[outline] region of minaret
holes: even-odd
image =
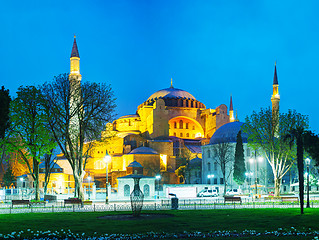
[[[80,59],[77,45],[76,40],[76,36],[74,36],[74,40],[71,54],[70,61],[70,73],[69,78],[70,76],[70,81],[73,80],[77,80],[77,82],[80,82],[82,77],[80,73]]]
[[[273,94],[271,98],[272,104],[272,110],[274,114],[274,112],[278,113],[279,111],[279,106],[280,98],[279,91],[279,87],[276,68],[276,62],[275,64],[274,76],[273,83]]]
[[[79,114],[80,110],[78,109],[82,109],[81,102],[81,81],[82,77],[80,73],[80,59],[76,41],[76,37],[74,35],[74,39],[70,60],[70,72],[69,76],[70,90],[70,124],[69,128],[72,136],[71,138],[74,145],[78,143],[79,133]]]
[[[232,94],[230,97],[230,103],[229,114],[229,118],[230,122],[234,122],[235,121],[233,109]]]
[[[174,88],[173,85],[173,81],[171,77],[171,84],[170,88]]]

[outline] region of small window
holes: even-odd
[[[220,184],[224,184],[224,179],[222,178],[220,178]]]
[[[183,133],[180,133],[180,137],[183,137]]]
[[[176,137],[176,133],[175,131],[173,135]]]
[[[188,134],[187,132],[186,137],[189,137],[189,133]]]
[[[179,122],[179,129],[183,129],[183,121],[181,119]]]
[[[208,163],[207,166],[208,171],[212,170],[211,169],[211,163]]]
[[[192,130],[195,130],[195,126],[194,127],[193,125]]]
[[[207,157],[210,158],[211,157],[211,153],[209,149],[207,152]]]
[[[150,188],[148,184],[147,184],[145,185],[144,186],[144,196],[147,197],[150,195]]]
[[[176,130],[177,126],[177,123],[175,121],[174,123],[174,127]]]
[[[214,184],[217,184],[217,178],[214,178]]]
[[[190,128],[189,127],[189,123],[187,121],[186,125],[186,129]]]
[[[214,171],[217,171],[217,162],[214,162]]]
[[[124,196],[128,197],[129,195],[130,197],[130,187],[127,183],[125,186],[124,184]]]

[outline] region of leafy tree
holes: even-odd
[[[16,179],[16,178],[13,174],[11,167],[8,167],[3,177],[3,183],[5,187],[10,187],[12,183],[15,183]]]
[[[224,142],[226,143],[222,143],[214,144],[212,150],[214,154],[215,158],[215,160],[220,167],[221,169],[224,181],[224,196],[226,193],[227,183],[230,176],[233,170],[233,158],[232,154],[233,148],[231,144],[232,143]]]
[[[35,187],[35,200],[40,200],[39,181],[39,166],[42,156],[56,146],[50,137],[50,133],[46,126],[46,121],[47,119],[41,103],[42,97],[40,91],[33,86],[28,86],[26,87],[19,87],[17,94],[17,98],[12,101],[10,105],[10,120],[11,122],[9,134],[6,138],[6,144],[8,151],[12,152],[17,151],[21,158],[23,163],[27,165],[29,172],[33,179]]]
[[[296,158],[296,150],[290,147],[289,143],[285,139],[286,135],[290,133],[290,131],[298,126],[306,129],[308,126],[308,118],[298,113],[294,110],[290,110],[286,113],[273,112],[270,108],[265,109],[261,109],[259,113],[254,111],[252,115],[246,117],[246,122],[241,129],[248,134],[248,145],[255,150],[260,150],[271,166],[274,178],[275,196],[279,196],[280,192],[281,181],[283,177],[289,170],[293,164]]]
[[[4,160],[7,159],[7,155],[5,152],[5,148],[4,150],[5,145],[1,142],[5,136],[6,131],[9,126],[9,110],[11,99],[8,88],[7,90],[6,90],[3,85],[0,90],[0,138],[0,171],[4,172],[5,170],[4,164]]]
[[[242,140],[241,131],[239,131],[237,135],[237,138],[235,151],[234,170],[233,176],[234,180],[238,185],[242,185],[245,181],[245,174],[246,170],[244,154],[243,142]]]
[[[319,166],[319,135],[314,133],[311,131],[306,131],[304,135],[305,149],[306,151],[315,162],[316,160],[316,165]]]
[[[115,103],[114,95],[110,85],[86,82],[82,83],[75,83],[69,80],[69,74],[62,74],[54,78],[53,82],[44,84],[42,88],[42,93],[45,99],[45,106],[49,120],[49,127],[55,139],[64,155],[70,164],[72,169],[75,182],[75,196],[84,200],[84,193],[82,184],[85,173],[85,166],[89,157],[89,152],[95,144],[95,140],[101,139],[101,131],[105,129],[105,124],[113,119],[114,115]]]

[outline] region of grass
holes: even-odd
[[[305,209],[305,215],[300,215],[300,209],[237,209],[233,210],[194,210],[184,211],[180,210],[174,211],[143,211],[143,213],[166,214],[173,214],[173,217],[161,218],[144,220],[126,221],[99,219],[97,217],[114,214],[128,214],[128,212],[107,212],[73,213],[38,213],[16,214],[0,214],[0,234],[7,234],[12,232],[30,229],[35,232],[38,231],[54,231],[64,229],[69,229],[75,233],[85,233],[92,236],[96,231],[98,234],[111,233],[143,233],[152,231],[155,232],[172,232],[195,231],[206,232],[218,230],[241,231],[246,230],[254,230],[261,232],[277,230],[279,228],[289,228],[293,227],[299,230],[310,229],[319,231],[319,210],[315,209]],[[245,240],[250,238],[241,238]]]

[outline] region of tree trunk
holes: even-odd
[[[33,163],[34,171],[33,169],[34,174],[35,196],[35,200],[38,201],[40,200],[40,196],[39,179],[39,163],[36,159],[32,160],[35,162]]]
[[[281,180],[281,178],[276,178],[274,179],[275,185],[275,191],[274,195],[275,197],[279,197],[280,195]]]
[[[75,186],[75,197],[76,197],[82,200],[85,200],[83,185],[83,177],[80,176],[76,174],[74,174]]]

